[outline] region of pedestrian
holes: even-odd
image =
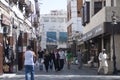
[[[50,61],[49,66],[52,72],[53,69],[54,61],[55,58],[54,57],[54,51],[51,50],[49,54],[50,56]]]
[[[70,50],[68,50],[67,53],[66,57],[67,59],[67,68],[70,69],[70,67],[72,59],[72,54]]]
[[[41,50],[41,46],[38,51],[38,56],[39,60],[38,58],[39,66],[39,70],[43,70],[43,56],[44,52],[45,51]]]
[[[25,59],[24,63],[25,67],[25,80],[34,80],[34,56],[36,58],[37,57],[35,53],[35,52],[32,51],[32,47],[31,46],[27,46],[27,49],[24,54],[24,59]],[[31,78],[28,76],[31,75]]]
[[[108,57],[105,51],[105,49],[102,49],[102,53],[101,51],[98,57],[99,61],[99,63],[98,74],[100,74],[100,71],[103,67],[104,71],[104,74],[108,74],[108,62],[107,61]]]
[[[46,72],[48,72],[49,65],[50,61],[50,56],[48,51],[46,49],[44,56],[44,63]]]
[[[80,48],[77,53],[78,66],[78,69],[82,68],[82,54],[80,50]]]
[[[54,53],[54,63],[55,71],[60,71],[60,64],[59,66],[60,62],[60,56],[58,52],[58,51],[57,49]]]
[[[64,66],[65,53],[64,52],[61,48],[58,53],[59,53],[60,57],[60,70],[62,70]]]

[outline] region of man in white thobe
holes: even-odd
[[[103,67],[104,71],[104,74],[107,74],[108,72],[108,62],[107,61],[108,57],[106,53],[105,54],[105,49],[103,49],[101,53],[100,53],[98,57],[99,61],[99,65],[100,63],[98,70],[98,75],[100,71]]]

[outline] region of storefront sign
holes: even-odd
[[[88,40],[101,34],[104,33],[104,28],[103,24],[102,24],[98,26],[93,29],[85,34],[84,34],[82,38],[84,42],[85,41]]]
[[[9,26],[11,22],[10,19],[10,17],[5,16],[7,15],[2,14],[1,18],[2,16],[2,24],[8,25]]]

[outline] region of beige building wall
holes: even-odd
[[[90,23],[89,23],[84,27],[84,31],[83,34],[87,33],[88,32],[94,28],[98,25],[103,23],[104,22],[111,22],[112,21],[111,17],[112,15],[112,11],[115,11],[117,16],[120,16],[119,12],[120,14],[120,7],[105,7],[102,9],[96,14],[91,18]]]
[[[115,42],[115,47],[116,51],[115,49],[116,53],[115,51],[116,58],[116,62],[117,64],[116,65],[118,70],[120,70],[120,64],[118,64],[120,61],[120,35],[116,35],[114,36]]]
[[[90,23],[89,23],[84,27],[83,34],[87,33],[88,32],[94,28],[98,25],[104,22],[105,22],[105,8],[103,8],[100,12],[95,15],[90,19]]]

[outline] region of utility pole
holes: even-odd
[[[115,46],[114,35],[115,33],[114,28],[117,23],[116,17],[115,13],[116,15],[116,12],[112,11],[113,15],[112,16],[112,26],[113,24],[112,29],[112,35],[113,47],[112,45],[113,49],[113,67],[114,69],[113,74],[117,74],[116,61],[115,48]]]

